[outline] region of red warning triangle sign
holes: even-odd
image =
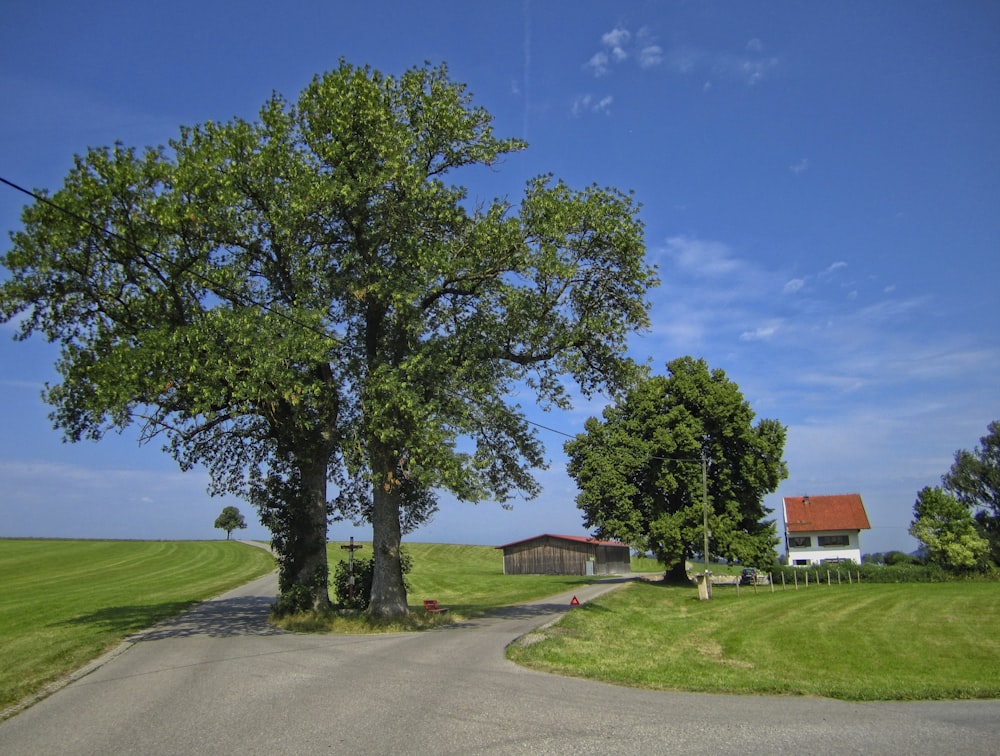
[[[578,599],[574,594],[570,603],[570,606],[578,606],[581,604],[580,603]]]

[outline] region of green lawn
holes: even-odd
[[[511,659],[540,669],[640,687],[725,693],[816,695],[855,700],[1000,697],[1000,639],[994,631],[1000,621],[1000,584],[988,583],[823,585],[797,590],[716,588],[712,602],[698,602],[696,588],[639,582],[570,612],[560,623],[510,648]],[[6,654],[0,670],[0,711],[83,664],[129,635],[192,604],[274,569],[273,560],[265,551],[230,541],[172,542],[0,540],[0,646]],[[503,576],[501,552],[490,547],[406,544],[414,565],[409,575],[411,608],[419,609],[424,598],[435,598],[455,616],[466,616],[564,591],[593,579],[562,576]],[[633,571],[658,572],[655,562],[633,560]],[[332,564],[347,555],[336,542],[328,548]],[[370,557],[370,543],[359,554]]]
[[[126,636],[178,612],[197,601],[216,595],[274,569],[274,560],[265,550],[239,543],[222,541],[180,542],[97,541],[0,539],[0,644],[4,657],[0,670],[0,711],[28,696],[119,643]]]
[[[822,585],[796,591],[715,589],[712,602],[697,601],[695,589],[636,583],[573,611],[555,627],[534,634],[508,651],[514,661],[537,669],[638,687],[719,693],[814,695],[853,700],[1000,698],[1000,639],[994,631],[1000,621],[1000,586],[996,583],[956,583]]]

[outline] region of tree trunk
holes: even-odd
[[[400,501],[400,487],[395,479],[394,468],[377,470],[376,481],[373,492],[373,571],[369,613],[374,617],[389,618],[404,616],[408,612],[406,591],[403,579],[401,556]]]
[[[320,461],[300,462],[288,476],[271,478],[267,500],[273,502],[266,510],[262,509],[262,519],[272,533],[272,544],[279,566],[279,600],[276,608],[279,613],[303,611],[322,611],[330,608],[328,584],[329,574],[327,555],[327,510],[326,497],[327,471],[325,458],[319,454]]]
[[[691,582],[687,575],[686,568],[686,561],[681,559],[666,570],[664,576],[664,582],[671,584],[682,585],[690,585]]]
[[[296,539],[300,546],[300,559],[295,582],[306,587],[310,593],[309,602],[313,611],[321,611],[330,609],[329,588],[329,572],[327,552],[328,521],[327,510],[327,471],[326,458],[322,462],[304,466],[301,472],[302,478],[304,513],[301,521],[302,529]]]

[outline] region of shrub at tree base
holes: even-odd
[[[374,568],[373,560],[361,557],[355,557],[353,563],[354,583],[352,591],[350,584],[351,568],[349,561],[340,560],[335,568],[333,578],[333,587],[338,605],[343,608],[365,611],[369,608]],[[412,569],[412,558],[404,551],[401,555],[401,565],[404,576]],[[408,592],[412,589],[407,581],[405,587]]]

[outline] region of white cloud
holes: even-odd
[[[764,325],[760,326],[755,329],[742,332],[739,337],[740,341],[748,342],[749,341],[763,341],[770,340],[777,333],[781,326],[781,320],[774,320]]]
[[[811,165],[810,161],[806,158],[802,158],[789,166],[789,170],[793,173],[797,175],[801,174],[809,169]]]
[[[795,293],[801,290],[805,285],[805,280],[801,278],[793,278],[786,282],[783,288],[783,293]]]
[[[704,277],[714,277],[727,275],[736,272],[741,266],[740,261],[734,258],[728,245],[716,241],[702,240],[685,236],[676,236],[667,240],[665,252],[681,268],[688,272]]]
[[[640,67],[645,69],[654,67],[660,65],[663,60],[663,51],[661,47],[657,45],[651,45],[642,49],[639,53],[638,59]]]
[[[822,276],[829,276],[839,270],[847,267],[847,263],[843,261],[836,261],[830,265],[819,274]]]
[[[606,52],[601,51],[594,54],[589,61],[585,64],[585,68],[589,68],[596,77],[602,77],[608,74],[610,70],[610,59]]]
[[[638,33],[634,34],[624,27],[618,26],[600,36],[601,47],[583,66],[596,77],[606,77],[615,65],[620,65],[630,60],[635,60],[640,68],[646,69],[658,66],[663,60],[663,49],[655,41],[647,27],[641,28]]]
[[[770,76],[779,65],[779,60],[776,56],[764,57],[751,50],[736,54],[723,51],[706,50],[693,47],[679,47],[672,50],[666,56],[670,70],[679,75],[688,75],[699,74],[707,77],[704,87],[706,91],[711,88],[715,79],[741,82],[748,86],[754,86]]]
[[[629,31],[621,27],[617,27],[601,36],[601,43],[624,57],[624,53],[621,48],[629,43],[632,35]]]
[[[608,95],[599,98],[589,93],[577,97],[574,101],[571,107],[571,113],[575,116],[579,116],[586,113],[608,113],[614,100],[612,96]]]

